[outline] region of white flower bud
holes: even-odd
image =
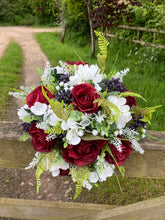
[[[96,136],[98,135],[98,132],[95,128],[92,132],[93,135]]]
[[[59,86],[56,86],[56,87],[57,92],[60,88]]]
[[[63,86],[64,84],[64,82],[60,82],[60,84],[58,85]]]

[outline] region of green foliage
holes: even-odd
[[[80,195],[85,182],[86,182],[90,175],[90,172],[87,166],[82,166],[84,167],[75,167],[70,170],[70,174],[73,176],[73,180],[74,178],[77,184],[76,185],[76,186],[74,198],[75,199]]]
[[[95,31],[95,33],[98,39],[98,44],[100,53],[98,53],[97,58],[98,64],[101,70],[104,71],[105,69],[105,64],[107,57],[107,47],[109,43],[103,34],[99,32]]]
[[[70,35],[70,39],[72,39],[74,37],[75,42],[77,39],[77,37],[82,37],[82,45],[84,41],[86,36],[90,36],[90,32],[88,16],[87,7],[84,2],[84,0],[75,1],[73,0],[63,0],[62,3],[62,8],[65,22],[66,26],[66,30],[69,35]]]
[[[147,102],[142,96],[136,93],[132,92],[123,92],[121,93],[117,96],[122,97],[130,97],[128,96],[134,97],[132,96],[140,98],[144,101]]]
[[[34,14],[38,19],[39,24],[45,24],[54,25],[58,25],[59,23],[59,16],[57,4],[56,0],[29,0],[29,2],[32,8]]]
[[[146,108],[141,108],[137,106],[135,106],[130,110],[134,113],[136,113],[134,114],[138,117],[139,114],[141,113],[144,118],[139,120],[146,122],[150,124],[150,122],[152,118],[152,113],[156,111],[157,108],[162,107],[160,106],[150,107]]]
[[[8,106],[10,95],[9,97],[8,93],[11,89],[9,88],[16,88],[21,77],[21,73],[23,61],[23,57],[21,48],[13,41],[9,43],[8,47],[5,52],[5,54],[4,56],[0,58],[0,107],[1,105],[0,112],[0,119],[2,120],[4,117],[7,110],[7,104]]]
[[[101,106],[102,108],[103,115],[104,113],[108,118],[110,115],[110,120],[112,116],[113,118],[114,119],[112,120],[117,121],[120,116],[120,111],[117,106],[109,101],[110,100],[100,98],[100,99],[95,100],[94,102],[98,102],[98,106]]]
[[[128,9],[131,9],[132,25],[136,26],[149,27],[154,27],[158,29],[164,29],[165,25],[165,4],[162,3],[164,2],[158,1],[161,3],[159,3],[156,1],[153,2],[149,1],[140,1],[141,5],[137,6],[138,5],[133,6],[129,6]]]
[[[39,192],[40,184],[40,177],[43,172],[49,170],[51,165],[55,161],[57,154],[57,152],[55,151],[54,151],[47,153],[43,153],[43,155],[40,160],[37,166],[36,173],[37,189],[37,193]]]
[[[34,19],[32,13],[31,7],[29,3],[29,0],[1,0],[0,3],[0,24],[20,25],[30,25],[34,23]]]

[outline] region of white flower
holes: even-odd
[[[71,86],[74,86],[80,84],[80,83],[84,83],[89,81],[93,81],[96,86],[99,90],[100,91],[101,91],[99,86],[98,83],[102,81],[103,77],[101,73],[100,75],[100,70],[98,66],[96,65],[92,65],[90,66],[86,64],[87,65],[80,65],[77,67],[77,71],[75,68],[75,74],[74,76],[70,76],[69,78],[69,82],[67,83]]]
[[[60,88],[59,86],[56,86],[56,89],[57,91],[61,89]]]
[[[36,102],[35,103],[30,109],[33,114],[38,115],[44,115],[46,113],[47,109],[48,106],[44,103]]]
[[[127,122],[129,122],[132,118],[131,114],[129,110],[130,110],[130,107],[128,105],[124,105],[126,104],[126,99],[124,98],[119,97],[112,95],[108,97],[108,100],[117,106],[120,111],[120,115],[118,120],[117,123],[117,128],[120,129],[124,128]],[[114,114],[116,113],[114,112],[113,112]]]
[[[67,130],[66,138],[69,143],[73,145],[76,145],[80,143],[81,139],[79,136],[78,123],[77,124],[74,120],[73,122],[70,118],[66,121],[62,121],[61,126],[61,127],[64,131]]]
[[[102,123],[106,117],[100,110],[96,115],[95,113],[95,119],[98,123]]]
[[[98,134],[98,132],[95,128],[93,131],[92,129],[92,134],[95,136],[99,135]]]
[[[96,164],[96,171],[91,172],[89,177],[88,180],[92,183],[96,183],[98,181],[102,182],[106,180],[106,178],[111,176],[113,175],[115,166],[114,165],[107,162],[103,157],[101,160],[99,155],[97,158],[97,160],[98,160]]]
[[[24,109],[28,109],[30,108],[26,105],[23,106],[23,108],[22,106],[20,110],[19,108],[17,113],[19,117],[19,119],[23,120],[25,116],[31,115]]]
[[[60,82],[60,84],[58,85],[63,86],[64,84],[64,82]]]

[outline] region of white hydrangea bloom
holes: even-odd
[[[98,181],[102,182],[106,180],[107,177],[111,177],[113,175],[114,171],[115,165],[108,163],[103,157],[101,160],[99,155],[97,158],[98,160],[96,164],[96,168],[97,170],[90,173],[90,175],[88,179],[90,183],[96,183]],[[102,167],[101,165],[102,163]]]
[[[67,130],[66,138],[69,143],[73,145],[76,145],[80,143],[81,139],[79,136],[78,123],[77,124],[74,120],[73,122],[70,118],[66,121],[64,121],[61,123],[61,127],[64,131]]]
[[[121,99],[121,97],[117,97],[117,96],[112,95],[108,97],[108,100],[117,106],[120,111],[120,116],[117,123],[117,128],[120,129],[124,128],[127,122],[129,122],[132,118],[131,114],[129,110],[130,110],[130,107],[128,105],[124,105],[126,104],[126,99],[122,97]]]
[[[58,121],[62,121],[63,120],[57,117],[57,116],[53,111],[50,106],[50,104],[47,109],[47,111],[44,115],[43,120],[49,124],[49,125],[54,126],[56,125]]]
[[[44,115],[46,113],[47,109],[48,106],[44,103],[36,102],[35,103],[33,106],[32,105],[30,109],[33,114],[40,116],[40,115]]]
[[[89,66],[87,64],[85,65],[79,65],[77,69],[76,71],[75,69],[75,74],[74,76],[70,76],[69,79],[70,81],[67,83],[71,86],[73,86],[77,85],[81,83],[85,83],[89,81],[93,81],[93,82],[99,90],[99,92],[101,88],[99,87],[98,83],[102,81],[103,77],[101,73],[100,75],[100,70],[98,66],[97,65],[93,65]]]
[[[24,109],[29,109],[29,108],[26,103],[23,107],[22,106],[20,110],[19,108],[17,113],[19,117],[19,119],[23,120],[25,116],[31,115]]]
[[[66,161],[61,158],[62,159],[58,161],[58,163],[53,164],[50,168],[49,170],[52,174],[53,177],[55,177],[59,175],[60,173],[60,169],[66,170],[69,169],[69,163],[65,162]]]

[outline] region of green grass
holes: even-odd
[[[119,178],[122,189],[122,193],[120,190],[115,176],[111,176],[113,177],[107,179],[103,184],[99,183],[99,187],[93,187],[90,192],[86,189],[83,189],[82,193],[80,195],[75,201],[76,202],[84,202],[100,204],[119,205],[126,205],[149,199],[154,198],[165,195],[165,180],[155,179],[133,178],[123,177],[125,178],[119,177]]]
[[[8,46],[8,47],[5,52],[5,54],[4,56],[0,58],[0,107],[0,120],[4,119],[4,116],[7,110],[7,108],[10,97],[8,94],[9,90],[18,86],[18,83],[20,79],[21,75],[20,75],[22,67],[23,59],[22,51],[20,47],[15,42],[11,41]]]
[[[165,88],[164,84],[165,80],[165,51],[161,49],[154,49],[149,47],[139,46],[135,44],[131,43],[118,41],[114,39],[115,40],[111,40],[108,49],[108,57],[106,65],[106,73],[113,69],[118,70],[122,70],[126,68],[126,67],[130,68],[130,71],[124,79],[124,84],[128,90],[138,93],[147,99],[147,103],[137,98],[138,103],[140,107],[149,107],[153,106],[162,105],[153,115],[152,122],[153,123],[146,128],[153,130],[161,130],[165,131]],[[47,56],[53,66],[58,65],[58,60],[67,61],[65,60],[74,61],[81,60],[77,55],[78,53],[83,61],[91,63],[96,63],[96,59],[90,59],[91,52],[90,45],[88,41],[83,38],[67,38],[66,36],[65,45],[60,42],[60,33],[40,33],[36,35],[36,39],[40,44],[42,49]]]

